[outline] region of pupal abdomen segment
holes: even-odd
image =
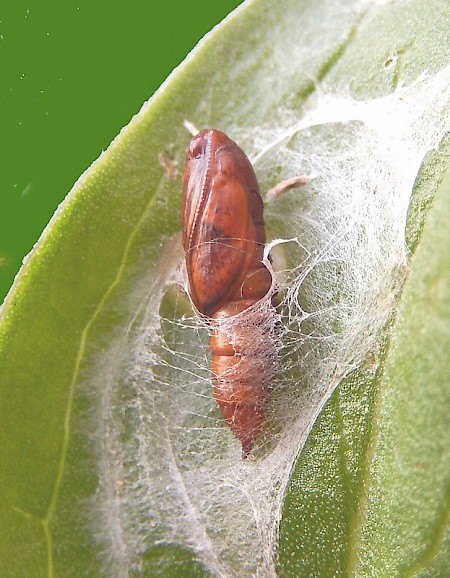
[[[188,148],[183,184],[183,240],[191,299],[200,313],[211,319],[211,346],[214,396],[227,423],[241,443],[244,458],[250,452],[264,423],[270,382],[275,372],[276,347],[272,332],[277,314],[271,300],[274,292],[271,273],[263,262],[265,235],[262,200],[255,174],[250,162],[239,146],[221,132],[213,129],[206,129],[193,137]]]

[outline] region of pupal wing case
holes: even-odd
[[[193,138],[188,148],[183,184],[183,244],[186,255],[186,264],[189,280],[191,297],[198,310],[203,314],[211,317],[229,301],[243,299],[243,281],[250,269],[261,269],[261,258],[265,237],[262,200],[254,171],[250,162],[239,146],[221,132],[214,129],[205,129]]]

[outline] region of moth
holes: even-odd
[[[223,133],[214,129],[206,129],[195,135],[188,146],[183,182],[182,237],[191,299],[198,311],[208,319],[211,329],[210,340],[214,396],[225,420],[242,445],[243,458],[248,456],[263,426],[271,380],[275,372],[276,348],[273,336],[268,334],[273,323],[267,318],[276,316],[276,295],[271,273],[264,262],[264,250],[266,239],[263,211],[263,203],[255,173],[249,160],[240,147]],[[253,312],[253,307],[264,298],[269,298],[269,304],[262,313]],[[247,320],[241,319],[246,312]]]

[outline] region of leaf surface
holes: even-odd
[[[448,126],[449,5],[445,1],[381,3],[297,2],[248,1],[208,36],[74,186],[25,264],[3,308],[0,331],[0,403],[1,567],[4,576],[158,576],[249,576],[443,575],[448,567],[448,450],[445,444],[449,403],[447,353],[449,348],[448,177],[441,181],[449,145],[441,144]],[[228,133],[252,157],[263,191],[295,172],[316,171],[318,179],[301,192],[291,192],[266,211],[269,235],[295,240],[277,257],[288,271],[301,271],[287,286],[296,288],[300,309],[287,311],[289,342],[265,437],[253,459],[242,465],[236,441],[223,425],[210,398],[207,335],[176,288],[180,258],[180,182],[168,179],[159,158],[173,156],[181,170],[188,138],[182,123],[185,117],[201,127],[214,126]],[[294,461],[315,419],[342,377],[343,381],[329,401],[295,466],[284,505],[277,564],[275,554],[284,493]],[[406,211],[415,185],[408,230],[410,247],[418,247],[407,274],[405,244]],[[392,309],[407,277],[398,312]],[[363,319],[381,310],[369,327]],[[363,329],[348,331],[356,318]],[[423,225],[434,192],[435,202]]]

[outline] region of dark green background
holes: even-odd
[[[172,71],[195,45],[201,37],[239,4],[242,0],[222,0],[216,3],[209,0],[182,0],[158,2],[135,0],[120,3],[86,0],[59,2],[53,1],[27,2],[21,0],[4,2],[0,8],[0,157],[2,161],[0,171],[0,303],[9,289],[25,255],[29,252],[58,206],[79,176],[99,155]]]

